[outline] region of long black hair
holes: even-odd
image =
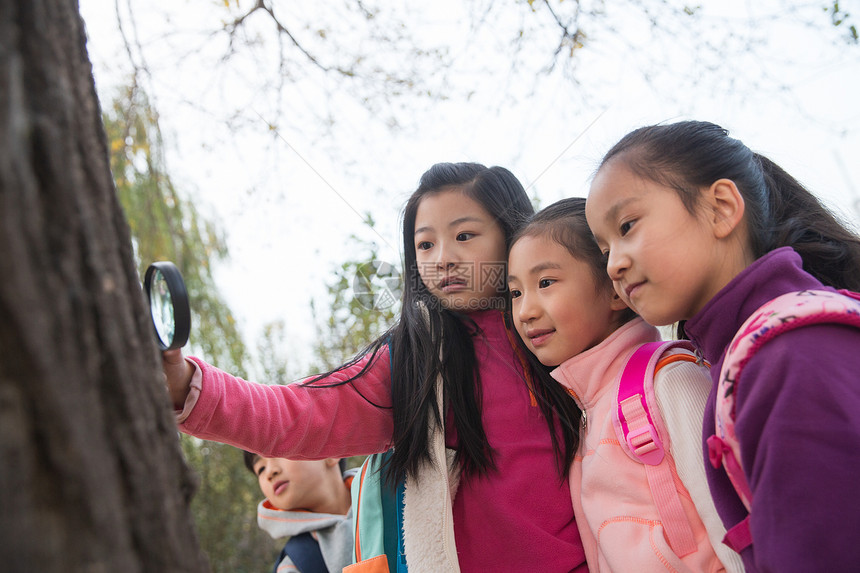
[[[804,269],[827,286],[860,291],[860,238],[843,223],[798,181],[769,159],[752,151],[740,141],[729,136],[727,130],[712,123],[697,121],[685,121],[677,123],[648,126],[633,130],[610,149],[601,161],[601,168],[610,161],[620,161],[635,174],[675,190],[690,213],[694,213],[702,190],[723,177],[732,180],[738,188],[745,202],[745,217],[752,256],[756,259],[779,247],[790,246],[801,255]]]
[[[401,316],[396,324],[347,365],[353,364],[369,354],[371,358],[360,372],[343,383],[347,383],[361,376],[378,357],[380,350],[387,345],[390,349],[393,421],[393,451],[386,469],[386,479],[393,484],[408,476],[415,477],[422,462],[430,460],[428,428],[442,428],[445,412],[440,412],[436,398],[436,381],[441,376],[446,407],[450,408],[458,438],[456,461],[465,473],[484,474],[494,468],[493,454],[482,423],[480,400],[481,383],[473,342],[477,326],[465,315],[442,307],[420,279],[414,241],[415,224],[418,208],[423,198],[444,191],[455,190],[477,202],[493,217],[503,232],[507,250],[515,233],[534,212],[524,188],[511,171],[498,166],[488,168],[478,163],[440,163],[433,166],[422,175],[418,187],[406,203],[403,216],[404,279]],[[526,361],[525,369],[549,428],[554,448],[565,472],[577,446],[579,411],[569,395],[557,391],[559,387],[541,364]],[[324,375],[307,382],[312,384],[323,379]],[[500,293],[499,301],[505,302],[504,293]],[[564,438],[558,441],[559,430]]]

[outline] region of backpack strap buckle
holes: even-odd
[[[662,462],[665,454],[665,449],[656,429],[649,419],[641,400],[642,396],[638,394],[625,400],[619,404],[623,419],[626,423],[628,430],[625,436],[627,445],[634,456],[647,465],[657,465]]]

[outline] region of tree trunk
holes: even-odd
[[[188,505],[194,485],[182,456],[161,375],[159,359],[134,262],[129,231],[115,193],[108,162],[107,145],[85,45],[85,33],[75,0],[0,0],[0,567],[4,572],[62,571],[113,572],[195,572],[209,569],[200,550]]]

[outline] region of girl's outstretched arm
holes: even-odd
[[[196,358],[183,359],[192,371],[191,379],[186,383],[184,366],[175,363],[174,383],[176,391],[170,395],[181,398],[184,392],[187,399],[177,405],[177,420],[181,431],[199,438],[225,443],[269,457],[283,457],[293,459],[318,459],[375,453],[389,449],[393,432],[393,417],[391,407],[391,375],[387,348],[383,348],[375,357],[366,356],[356,363],[330,374],[316,383],[319,387],[311,387],[296,383],[286,385],[254,383],[235,377]],[[337,384],[346,380],[353,380],[344,384]]]
[[[192,376],[194,372],[194,367],[186,361],[182,353],[181,349],[175,349],[162,352],[162,360],[163,370],[166,377],[166,381],[167,387],[171,401],[175,409],[182,410],[189,392]]]

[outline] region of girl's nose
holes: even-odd
[[[610,250],[607,260],[607,272],[610,278],[615,281],[620,279],[630,264],[629,258],[619,248],[614,250]]]
[[[447,270],[453,268],[457,262],[456,249],[446,243],[442,243],[437,250],[437,256],[436,265],[439,270]]]
[[[536,318],[539,313],[538,306],[532,302],[532,298],[523,293],[517,300],[517,317],[520,322],[527,323]]]

